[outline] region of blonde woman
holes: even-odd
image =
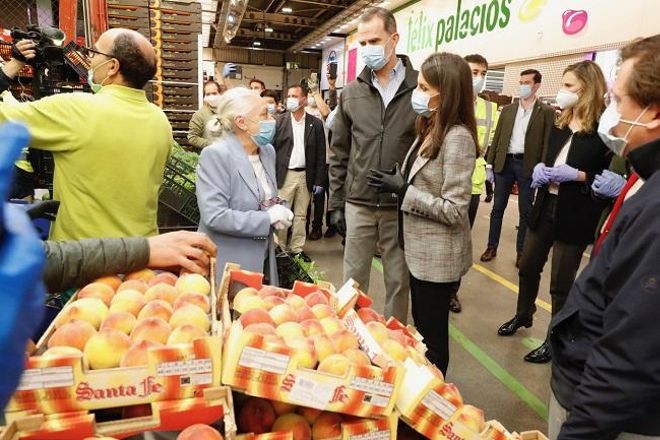
[[[551,248],[553,249],[550,288],[553,316],[560,310],[574,281],[586,247],[593,242],[597,225],[603,209],[608,202],[594,196],[590,188],[596,175],[608,168],[612,155],[597,133],[598,121],[605,108],[604,96],[607,90],[604,77],[599,67],[592,61],[583,61],[566,67],[556,99],[562,111],[553,128],[543,162],[534,167],[532,187],[539,190],[529,218],[529,226],[525,240],[519,272],[519,293],[516,316],[501,326],[498,332],[502,337],[514,334],[519,327],[530,327],[535,309],[534,303],[538,294],[540,278]],[[548,345],[544,344],[524,357],[527,362],[544,363],[552,360]]]
[[[201,216],[199,230],[207,234],[219,249],[217,260],[217,272],[222,273],[226,262],[239,263],[243,269],[264,273],[271,284],[278,285],[272,230],[289,227],[293,218],[293,212],[278,202],[275,172],[275,151],[271,144],[275,131],[275,121],[269,113],[267,102],[246,88],[233,88],[222,95],[218,101],[215,119],[211,121],[210,130],[217,140],[202,150],[197,171],[197,198]]]

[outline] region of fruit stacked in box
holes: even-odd
[[[296,283],[291,291],[262,285],[262,274],[242,271],[234,265],[228,265],[224,272],[219,294],[223,303],[223,321],[234,319],[225,336],[223,375],[223,383],[251,395],[313,408],[363,417],[375,417],[391,415],[402,377],[402,368],[394,363],[380,367],[372,365],[368,357],[359,347],[359,340],[346,326],[334,310],[342,310],[341,295],[334,295],[330,290],[303,283]]]
[[[236,418],[239,436],[243,433],[260,438],[264,435],[290,434],[293,440],[332,440],[341,439],[348,440],[354,438],[368,436],[372,439],[396,440],[397,424],[397,414],[378,419],[366,419],[275,401],[255,397],[237,396],[236,403]]]
[[[179,277],[169,272],[156,273],[147,269],[122,277],[116,276],[104,277],[80,289],[59,314],[38,343],[35,355],[28,358],[21,382],[6,411],[33,411],[48,414],[149,403],[202,396],[204,389],[220,383],[222,342],[220,326],[216,314],[216,297],[208,280],[198,274],[186,274]]]

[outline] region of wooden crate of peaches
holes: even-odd
[[[215,289],[211,282],[199,274],[184,274],[179,277],[169,272],[156,272],[146,269],[126,276],[110,276],[102,278],[80,289],[59,314],[37,344],[35,352],[26,360],[26,368],[17,391],[6,409],[7,414],[29,411],[42,414],[51,414],[135,405],[203,396],[205,388],[220,385],[222,344],[221,329],[217,314]]]

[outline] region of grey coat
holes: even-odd
[[[220,277],[227,262],[237,263],[244,269],[261,273],[264,269],[264,261],[268,256],[268,263],[270,283],[277,286],[278,282],[272,230],[268,213],[260,209],[260,203],[265,197],[246,153],[239,141],[234,135],[230,135],[215,142],[202,150],[197,170],[197,178],[196,191],[200,214],[199,232],[206,233],[218,247],[217,266],[217,273]],[[260,148],[260,158],[272,188],[276,190],[275,167],[275,152],[271,144]]]
[[[458,281],[469,269],[472,264],[471,235],[468,214],[472,185],[471,181],[476,155],[475,143],[468,130],[460,125],[450,129],[436,158],[411,157],[414,147],[409,152],[404,163],[404,170],[410,160],[414,161],[408,177],[409,186],[401,203],[405,260],[411,273],[415,278],[426,281],[441,283]]]

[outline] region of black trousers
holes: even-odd
[[[308,208],[306,230],[309,231],[310,217],[313,231],[317,230],[322,232],[324,212],[326,213],[325,218],[326,226],[330,226],[330,211],[325,211],[326,205],[326,195],[329,202],[329,165],[326,163],[325,174],[323,177],[323,182],[324,192],[317,195],[313,193],[312,200]]]
[[[478,209],[480,202],[480,194],[473,194],[469,205],[468,214],[471,229],[473,227],[476,217]]]
[[[544,200],[538,225],[533,230],[528,228],[525,239],[519,272],[519,294],[517,302],[517,315],[523,317],[531,317],[536,309],[535,304],[538,294],[541,275],[552,247],[553,253],[551,267],[550,292],[552,300],[552,312],[553,316],[561,309],[575,280],[583,255],[587,245],[566,243],[554,239],[554,223],[556,204],[556,196],[548,194]]]
[[[455,290],[457,282],[438,283],[420,280],[410,274],[410,283],[412,314],[416,328],[421,334],[428,349],[427,358],[445,375],[447,371],[449,359],[448,335],[449,331],[449,300],[451,292]]]

